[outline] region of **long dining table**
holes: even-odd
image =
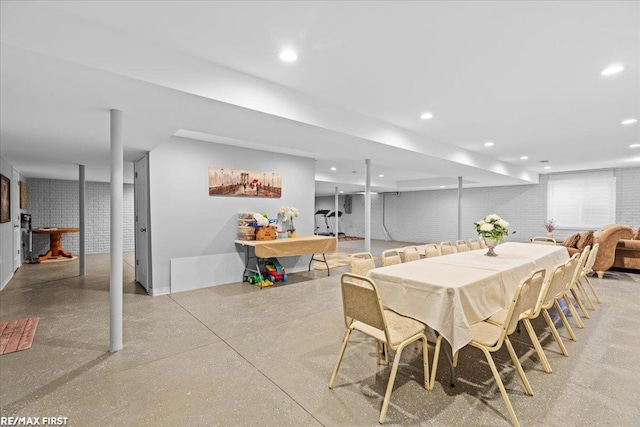
[[[558,246],[508,242],[496,246],[497,257],[485,256],[486,250],[475,250],[419,260],[370,270],[367,275],[374,280],[378,288],[382,302],[385,306],[401,314],[417,319],[432,328],[449,342],[454,353],[472,340],[470,325],[485,319],[509,305],[521,280],[533,271],[544,267],[548,275],[556,265],[566,262],[569,257],[566,248]]]

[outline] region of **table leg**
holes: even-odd
[[[309,263],[309,272],[311,269],[312,263],[315,261],[320,262],[324,262],[327,267],[327,275],[330,276],[330,269],[324,253],[322,253],[323,258],[322,260],[318,259],[315,258],[315,254],[312,254],[312,256]]]

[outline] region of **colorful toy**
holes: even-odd
[[[288,276],[285,269],[279,262],[276,258],[270,258],[266,261],[264,269],[265,269],[264,276],[268,278],[272,282],[279,281],[281,280],[287,282]]]

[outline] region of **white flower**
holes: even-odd
[[[498,225],[506,229],[509,225],[509,223],[502,219],[499,219],[497,222]]]
[[[480,230],[483,231],[489,232],[493,231],[494,227],[493,224],[489,223],[485,223],[480,226]]]
[[[485,220],[491,222],[499,221],[501,219],[498,215],[494,214],[493,214],[486,216]]]

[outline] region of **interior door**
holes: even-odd
[[[139,283],[150,293],[152,286],[150,275],[150,244],[149,221],[149,205],[148,154],[134,164],[134,206],[135,228],[135,279]]]
[[[22,234],[20,217],[19,194],[19,172],[14,168],[13,171],[13,179],[11,185],[11,207],[10,212],[12,220],[14,233],[14,238],[13,251],[14,255],[13,266],[14,271],[20,267],[22,263]]]

